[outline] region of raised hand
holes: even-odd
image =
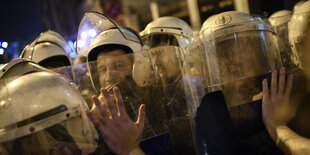
[[[263,99],[262,110],[263,120],[266,126],[269,131],[276,128],[277,127],[283,125],[287,125],[287,124],[295,115],[296,110],[290,105],[289,100],[292,87],[293,76],[291,73],[288,77],[287,81],[285,81],[285,68],[280,69],[279,77],[279,81],[277,75],[278,75],[277,71],[273,71],[272,74],[271,83],[271,87],[269,91],[268,86],[267,78],[263,80]]]
[[[104,104],[100,102],[97,96],[93,96],[92,99],[101,118],[98,118],[91,112],[87,112],[87,114],[90,119],[99,131],[108,147],[116,154],[125,154],[123,155],[132,154],[144,154],[139,147],[140,140],[143,130],[144,126],[145,114],[145,106],[143,103],[140,107],[137,121],[135,122],[132,121],[127,114],[121,94],[119,88],[115,87],[113,90],[116,104],[114,103],[108,93],[105,89],[101,89],[101,95],[103,96],[107,109],[103,107]],[[102,121],[98,120],[101,119]]]

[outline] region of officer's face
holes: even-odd
[[[261,73],[262,72],[261,63],[262,58],[261,58],[259,53],[263,53],[257,49],[255,52],[255,50],[251,48],[251,44],[243,44],[243,48],[237,47],[240,46],[238,43],[234,43],[233,45],[228,48],[227,46],[220,47],[223,48],[219,53],[218,51],[218,56],[220,60],[219,64],[222,70],[222,78],[226,81],[232,81],[240,79],[246,77],[252,77]]]
[[[108,89],[112,88],[114,85],[120,82],[124,81],[126,76],[131,75],[132,65],[132,63],[128,55],[126,55],[125,51],[118,49],[117,50],[113,50],[109,52],[102,52],[98,54],[97,59],[97,69],[99,77],[99,79],[101,87]],[[120,56],[123,55],[125,56]]]

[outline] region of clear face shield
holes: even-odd
[[[206,83],[206,79],[205,74],[206,76],[206,71],[205,66],[207,66],[207,63],[204,50],[204,46],[200,43],[200,39],[198,35],[197,37],[193,39],[190,46],[188,48],[187,54],[185,54],[183,61],[183,78],[187,102],[190,112],[192,116],[195,116],[196,110],[200,105],[202,99],[205,94],[207,93],[206,88],[207,88]]]
[[[75,79],[74,78],[76,77],[74,70],[69,66],[65,66],[67,67],[50,68],[47,68],[50,70],[54,72],[56,72],[60,74],[60,76],[61,76],[67,80],[68,82],[73,83],[75,82]]]
[[[80,150],[85,150],[92,154],[97,148],[97,143],[98,135],[94,127],[88,119],[85,112],[88,108],[78,90],[61,77],[54,73],[46,72],[35,72],[24,75],[13,80],[5,79],[1,79],[0,98],[0,153],[5,155],[8,154],[49,154],[54,150],[58,150],[65,146],[74,154],[81,154]]]
[[[146,44],[147,45],[152,48],[156,47],[165,46],[179,46],[178,41],[178,39],[172,34],[168,34],[158,33],[156,34],[148,34],[144,36],[143,37],[144,40]]]
[[[228,106],[234,106],[250,102],[254,99],[253,97],[261,92],[261,80],[266,77],[265,75],[278,68],[282,65],[277,44],[276,34],[273,28],[265,24],[260,24],[255,21],[252,23],[243,24],[240,26],[232,26],[228,28],[218,30],[215,28],[211,28],[203,31],[201,41],[204,47],[205,58],[206,64],[204,73],[205,74],[208,92],[219,90],[223,90]]]
[[[102,56],[98,56],[97,61],[95,61],[89,62],[89,66],[91,73],[94,85],[96,88],[96,90],[100,90],[100,88],[104,88],[108,90],[108,91],[112,90],[113,87],[118,85],[123,82],[128,78],[130,78],[130,77],[132,70],[133,63],[132,56],[124,55],[118,55],[116,60],[114,56],[110,56],[108,52]]]
[[[115,55],[115,52],[108,52],[98,55],[97,60],[89,62],[86,64],[79,64],[79,67],[72,66],[76,70],[85,68],[85,66],[89,67],[92,83],[88,85],[85,77],[75,78],[82,83],[77,84],[80,90],[92,89],[92,86],[98,90],[106,88],[114,100],[112,88],[116,86],[120,88],[128,115],[135,122],[138,115],[138,109],[141,104],[146,104],[146,119],[141,144],[145,145],[155,137],[161,139],[160,148],[164,148],[179,152],[185,151],[193,153],[194,150],[191,130],[182,77],[183,72],[182,67],[183,52],[181,48],[170,46],[165,46],[128,54]],[[153,146],[147,146],[151,148],[159,148],[158,143]],[[163,140],[161,138],[166,136],[170,138]],[[102,101],[103,97],[99,95],[99,99]],[[75,71],[79,73],[81,71]]]
[[[83,54],[81,55],[87,56],[90,45],[93,44],[94,39],[101,33],[107,30],[112,29],[118,29],[125,39],[139,43],[141,43],[141,40],[132,32],[124,28],[106,16],[96,12],[89,12],[85,14],[80,23],[77,36],[77,49],[78,53]]]

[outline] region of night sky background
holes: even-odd
[[[36,0],[1,0],[0,8],[1,12],[0,17],[1,21],[0,28],[0,40],[4,40],[9,42],[14,41],[23,41],[30,42],[33,40],[43,31],[40,19],[40,16]]]

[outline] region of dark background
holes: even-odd
[[[118,3],[122,3],[121,0],[29,0],[24,1],[18,0],[1,0],[0,9],[0,17],[1,21],[0,28],[0,41],[5,41],[9,43],[9,47],[5,50],[5,54],[0,56],[0,64],[6,63],[13,58],[17,58],[24,47],[35,39],[40,33],[50,29],[58,32],[66,38],[64,39],[75,41],[78,25],[83,14],[95,7],[103,8],[102,9],[105,13],[106,4],[113,2]],[[286,9],[292,10],[294,4],[299,0],[249,0],[250,10],[251,14],[257,14],[266,17],[279,10]],[[189,23],[188,13],[186,11],[186,0],[155,0],[159,5],[160,15],[165,16],[169,15],[181,18]],[[211,15],[225,11],[234,10],[233,4],[233,0],[227,0],[227,5],[223,7],[219,7],[219,3],[225,0],[198,0],[198,4],[200,9],[200,14],[202,23]],[[138,15],[140,31],[142,29],[152,20],[148,3],[152,0],[129,0],[129,2],[133,2],[129,10]],[[215,6],[211,9],[203,9],[207,6]],[[91,2],[93,1],[97,1],[98,3]],[[136,1],[141,3],[134,3]]]

